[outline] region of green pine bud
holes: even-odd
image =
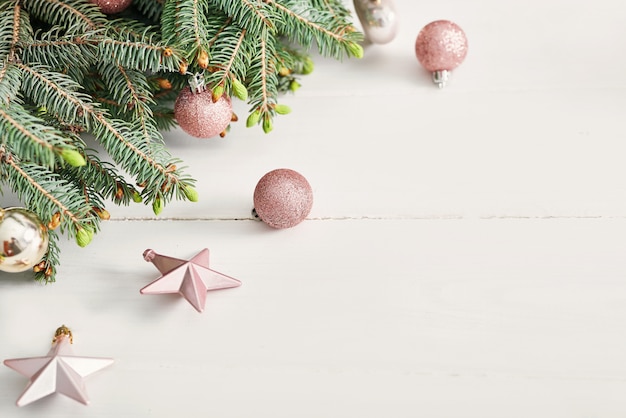
[[[270,115],[266,115],[266,117],[264,117],[263,124],[263,130],[266,134],[270,133],[273,129],[273,125],[271,117],[268,116]]]
[[[217,85],[212,91],[212,100],[214,103],[218,101],[222,96],[224,93],[224,89],[223,85]]]
[[[162,211],[164,207],[164,205],[163,200],[159,197],[157,197],[154,201],[152,205],[152,207],[154,214],[158,216]]]
[[[261,110],[257,109],[249,115],[246,121],[246,127],[252,127],[258,123],[260,118],[260,111]]]
[[[136,203],[141,203],[143,200],[140,193],[138,191],[134,190],[132,196],[133,201]]]
[[[363,50],[362,46],[354,42],[347,42],[347,47],[349,54],[357,58],[362,58],[364,54],[364,50]]]
[[[289,106],[282,104],[276,104],[274,107],[276,113],[283,115],[289,114],[291,112],[291,108]]]
[[[90,229],[84,228],[82,228],[77,230],[75,239],[77,244],[81,247],[85,247],[92,241],[94,233]]]
[[[195,188],[188,186],[182,188],[183,191],[188,200],[192,202],[197,202],[198,200],[198,193]]]
[[[296,92],[301,86],[302,85],[295,80],[293,80],[289,85],[289,90],[293,92]]]
[[[61,150],[61,156],[65,162],[74,167],[86,166],[86,162],[83,156],[77,151],[73,149],[66,149]]]
[[[239,99],[243,101],[246,101],[248,97],[248,92],[245,86],[242,82],[235,78],[233,78],[232,81],[232,86],[234,95]]]
[[[314,69],[314,64],[313,60],[309,57],[306,57],[303,63],[302,74],[306,75],[312,73]]]

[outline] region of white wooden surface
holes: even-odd
[[[148,207],[110,208],[113,218],[87,249],[65,241],[57,284],[37,286],[25,275],[0,275],[0,358],[44,355],[54,329],[63,323],[73,328],[77,354],[115,357],[115,366],[87,379],[92,404],[86,407],[59,395],[19,409],[13,405],[27,381],[6,367],[0,369],[0,417],[257,417],[261,418],[406,417],[626,417],[626,166],[624,162],[626,133],[626,7],[619,0],[531,0],[516,3],[487,0],[421,2],[395,0],[402,16],[399,35],[391,45],[367,47],[365,59],[340,63],[321,59],[298,93],[283,97],[294,113],[278,119],[272,135],[236,124],[227,138],[200,142],[176,131],[166,137],[172,153],[183,158],[198,181],[201,202],[169,205],[157,221]],[[145,248],[184,259],[210,247],[212,268],[242,280],[241,288],[208,293],[207,310],[201,315],[182,299],[139,295],[139,289],[159,275],[141,256]],[[275,231],[249,219],[254,185],[265,172],[282,167],[294,168],[309,179],[316,197],[310,219],[290,230]],[[445,90],[437,91],[414,57],[413,42],[421,26],[440,18],[456,21],[467,31],[470,53]]]

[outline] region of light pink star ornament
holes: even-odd
[[[56,330],[52,348],[46,356],[40,357],[9,359],[4,361],[5,365],[30,379],[28,385],[16,402],[17,406],[24,406],[54,393],[60,393],[86,405],[89,403],[85,385],[84,378],[112,364],[114,360],[110,358],[82,357],[73,354],[71,345],[73,341],[72,333],[67,327],[63,326]]]
[[[209,250],[205,248],[189,260],[183,260],[158,254],[151,249],[147,249],[143,255],[145,260],[154,264],[163,275],[140,290],[141,294],[180,294],[199,312],[203,312],[206,302],[207,291],[237,287],[242,284],[239,280],[223,274],[209,268]]]

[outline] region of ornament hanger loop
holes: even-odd
[[[155,257],[157,255],[155,251],[151,249],[146,249],[143,254],[144,260],[148,262],[151,262]]]
[[[72,333],[70,329],[64,325],[60,326],[55,332],[53,340],[53,344],[58,342],[61,338],[69,337],[70,343],[73,344],[73,337]]]
[[[195,93],[199,93],[204,92],[206,87],[205,82],[204,73],[196,73],[194,74],[190,74],[191,76],[188,81],[192,91]]]

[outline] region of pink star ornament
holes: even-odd
[[[239,280],[223,274],[209,268],[209,250],[205,248],[189,260],[183,260],[158,254],[151,249],[147,249],[143,255],[145,260],[154,264],[163,275],[140,290],[140,294],[180,294],[199,312],[203,312],[206,302],[207,291],[237,287],[242,284]]]
[[[46,356],[40,357],[9,359],[4,361],[5,365],[30,379],[28,385],[16,402],[17,406],[24,406],[54,393],[60,393],[86,405],[89,403],[85,385],[84,378],[112,364],[114,360],[110,358],[83,357],[74,355],[71,347],[72,339],[71,332],[64,326],[57,330],[52,347]]]

